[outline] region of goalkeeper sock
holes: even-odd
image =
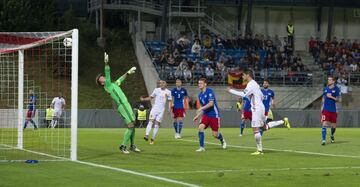
[[[327,131],[326,127],[323,126],[322,129],[322,141],[326,141],[326,137]]]
[[[131,128],[127,128],[127,130],[125,132],[123,139],[123,141],[121,145],[127,146],[128,143],[132,133],[133,129]]]
[[[136,128],[132,128],[132,133],[130,137],[131,145],[131,146],[134,145],[135,129]]]
[[[144,135],[149,136],[150,132],[152,128],[153,122],[151,121],[149,121],[147,126],[146,129],[146,134]]]
[[[182,130],[183,124],[183,122],[181,120],[179,123],[178,121],[178,125],[179,129],[178,127],[178,132],[180,135]]]

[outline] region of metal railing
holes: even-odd
[[[118,6],[122,6],[123,9],[137,10],[158,15],[162,15],[162,10],[164,5],[163,3],[151,2],[144,0],[104,0],[104,8],[113,9],[121,8]],[[201,17],[204,16],[204,12],[206,8],[207,7],[201,6],[183,6],[176,4],[169,6],[169,16],[197,16]],[[89,11],[97,9],[101,7],[101,0],[88,0],[88,9]],[[113,6],[115,7],[110,7]]]
[[[174,83],[176,78],[179,78],[189,85],[197,85],[198,80],[203,77],[208,78],[209,84],[213,85],[228,86],[228,72],[218,71],[220,70],[214,70],[214,76],[206,76],[205,69],[197,70],[190,70],[191,74],[187,79],[184,71],[178,70],[177,71],[177,67],[164,66],[162,67],[158,64],[154,63],[157,70],[161,79],[166,80],[170,84]],[[267,75],[261,72],[255,72],[255,79],[258,83],[262,83],[264,79],[268,79],[271,84],[272,85],[276,86],[297,87],[301,86],[306,88],[303,89],[308,89],[307,87],[313,87],[312,74],[307,72],[298,72],[290,74],[281,72],[275,72],[267,74]]]

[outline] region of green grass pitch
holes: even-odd
[[[129,170],[201,186],[315,186],[360,186],[360,129],[338,128],[336,134],[336,143],[321,146],[321,128],[315,128],[273,129],[263,134],[263,145],[265,149],[265,154],[260,156],[253,156],[249,154],[255,151],[255,142],[250,128],[245,129],[245,135],[240,138],[238,128],[225,128],[221,130],[229,146],[225,151],[221,148],[218,141],[212,137],[210,129],[205,132],[206,143],[205,145],[206,151],[200,153],[194,152],[198,148],[197,129],[183,128],[183,140],[174,140],[173,129],[160,129],[158,136],[154,145],[150,145],[142,139],[145,129],[136,129],[136,145],[144,151],[139,154],[133,152],[129,155],[124,155],[119,152],[118,146],[122,139],[124,128],[117,129],[78,129],[78,159],[82,161]],[[108,169],[91,166],[69,161],[51,162],[41,162],[37,164],[26,164],[21,162],[9,163],[0,163],[0,186],[114,186],[182,186],[182,185]]]

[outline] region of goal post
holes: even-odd
[[[77,160],[77,151],[78,79],[79,31],[76,29],[68,31],[50,32],[0,32],[0,144],[0,161],[21,161],[34,159],[39,160]],[[56,98],[62,98],[61,107],[53,106],[52,101]]]

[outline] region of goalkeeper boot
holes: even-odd
[[[125,154],[129,154],[130,152],[125,148],[127,147],[123,145],[122,144],[119,148],[121,152]]]
[[[284,120],[284,126],[289,129],[291,128],[290,122],[289,121],[287,117],[285,117]]]
[[[261,151],[257,150],[256,152],[252,153],[251,154],[251,155],[255,155],[255,156],[259,155],[263,155],[264,154],[263,151]]]
[[[331,143],[335,143],[335,139],[333,135],[331,137],[330,135]]]
[[[136,152],[140,152],[142,151],[135,146],[136,145],[131,145],[130,148],[131,151]]]

